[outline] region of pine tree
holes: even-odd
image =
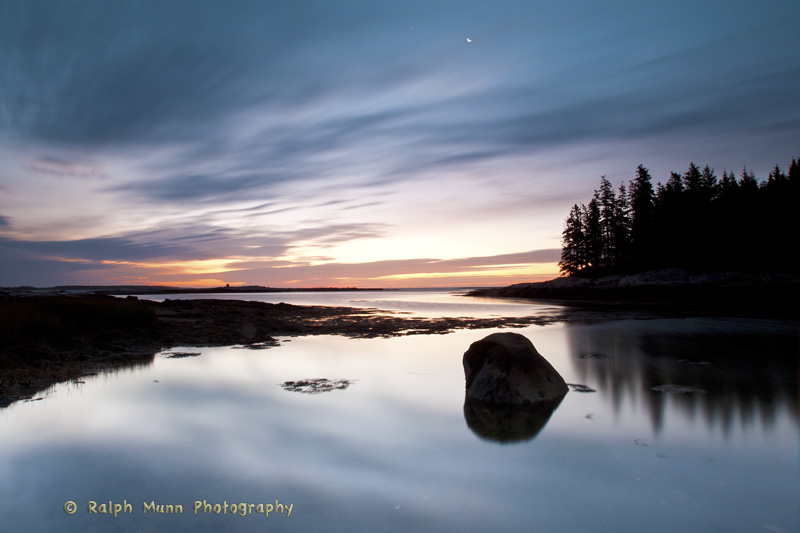
[[[790,181],[795,183],[800,182],[800,161],[793,158],[788,173],[788,178]]]
[[[697,271],[710,271],[733,268],[744,271],[800,271],[794,242],[800,232],[800,218],[794,214],[800,201],[800,160],[793,158],[787,174],[775,165],[766,181],[760,181],[744,166],[738,181],[734,172],[724,171],[719,181],[708,164],[702,170],[692,162],[684,174],[673,172],[664,186],[660,182],[654,192],[649,172],[642,164],[637,167],[636,176],[627,189],[622,184],[616,194],[605,175],[588,205],[573,205],[562,233],[563,244],[560,268],[565,274],[593,276],[647,269],[676,267]]]
[[[690,196],[699,196],[703,188],[703,181],[700,169],[692,162],[683,177],[683,181],[685,189]]]
[[[603,248],[601,219],[599,202],[596,194],[589,203],[583,210],[583,221],[585,240],[585,244],[584,248],[585,254],[584,258],[587,269],[594,273],[599,269],[602,263],[602,248]]]
[[[602,239],[601,252],[601,267],[605,269],[609,269],[613,267],[615,262],[615,249],[614,228],[616,221],[617,209],[615,192],[611,183],[605,176],[601,176],[601,191],[595,191],[595,196],[598,200],[600,211],[601,239]]]
[[[631,242],[631,248],[636,268],[648,268],[652,257],[650,241],[653,237],[652,233],[654,217],[654,192],[649,171],[641,164],[637,167],[636,176],[630,184]]]
[[[621,184],[619,188],[614,219],[613,235],[615,256],[614,261],[614,267],[618,270],[627,270],[630,266],[630,205],[627,191],[624,184]]]
[[[724,170],[722,179],[720,183],[720,197],[724,198],[732,196],[738,189],[738,184],[734,173],[732,172],[728,173]]]
[[[583,224],[583,216],[581,208],[576,204],[574,204],[566,221],[564,229],[562,232],[562,247],[561,260],[559,264],[560,271],[569,275],[575,275],[585,268],[584,254],[585,242],[585,238]]]
[[[758,182],[752,172],[747,170],[745,166],[743,168],[739,182],[739,186],[741,191],[745,196],[749,196],[754,197],[759,187]]]
[[[683,180],[681,175],[675,172],[671,172],[670,180],[668,182],[666,186],[666,190],[667,194],[672,195],[674,199],[679,198],[684,191],[684,187]]]
[[[702,171],[701,176],[701,187],[705,201],[710,201],[717,197],[719,191],[718,188],[717,178],[714,173],[713,169],[706,165]]]
[[[775,165],[774,169],[770,173],[768,177],[767,184],[766,182],[767,187],[781,187],[787,183],[788,183],[788,179],[786,175],[781,171],[778,165]]]

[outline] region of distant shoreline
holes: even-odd
[[[538,283],[518,284],[500,288],[472,290],[467,296],[545,300],[566,305],[563,312],[537,316],[473,318],[455,317],[415,317],[372,308],[296,305],[232,299],[174,299],[158,302],[130,296],[123,298],[106,294],[77,293],[51,294],[34,291],[12,292],[0,289],[0,408],[30,398],[57,383],[118,368],[151,364],[156,354],[172,347],[235,346],[259,350],[280,344],[275,336],[338,335],[356,338],[385,337],[420,334],[445,334],[457,329],[504,328],[558,322],[602,321],[614,317],[645,318],[655,316],[737,316],[795,320],[800,318],[797,303],[800,296],[800,279],[790,276],[750,276],[739,274],[688,276],[684,271],[662,271],[592,280],[566,277]]]
[[[16,294],[0,290],[0,409],[20,400],[27,399],[55,384],[113,369],[150,364],[156,353],[174,347],[237,346],[252,349],[263,349],[280,344],[275,337],[317,335],[338,335],[356,338],[388,337],[421,334],[443,334],[459,329],[519,327],[556,319],[536,317],[499,317],[483,318],[445,317],[431,318],[410,316],[372,308],[297,305],[230,299],[174,299],[158,302],[130,296],[121,298],[105,294]]]
[[[226,286],[202,288],[187,288],[171,286],[134,285],[127,286],[123,285],[117,286],[89,285],[85,286],[76,285],[72,286],[64,286],[42,287],[24,286],[0,288],[1,290],[14,295],[39,294],[77,294],[120,295],[180,294],[229,294],[262,293],[322,292],[384,291],[392,289],[374,288],[344,287],[296,287],[282,288],[253,285],[247,286]]]
[[[773,318],[794,318],[800,316],[798,301],[800,297],[800,276],[784,274],[713,273],[692,275],[681,269],[668,269],[627,275],[608,276],[594,279],[569,276],[542,282],[516,284],[504,287],[468,291],[467,296],[558,301],[571,305],[583,305],[670,309],[700,312],[723,312],[740,316],[761,316]]]

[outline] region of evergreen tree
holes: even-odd
[[[723,171],[723,175],[718,187],[718,192],[715,202],[715,211],[714,215],[717,222],[715,236],[715,252],[717,268],[724,269],[735,261],[735,250],[737,250],[737,241],[741,235],[742,218],[739,214],[739,186],[734,172]]]
[[[758,182],[752,172],[747,170],[745,166],[743,168],[739,182],[739,186],[742,193],[747,196],[751,197],[755,197],[756,194],[759,187]]]
[[[650,235],[653,240],[659,244],[653,254],[653,267],[675,267],[679,265],[685,252],[682,237],[686,230],[687,225],[685,204],[686,198],[683,176],[675,172],[671,172],[670,177],[665,186],[659,189],[659,194],[656,200],[656,211],[654,227]]]
[[[689,196],[699,196],[703,190],[703,179],[699,167],[692,162],[683,177],[684,186]]]
[[[766,185],[768,187],[777,187],[779,188],[789,183],[786,175],[781,171],[778,165],[775,165],[774,169],[770,173],[767,180]]]
[[[787,176],[789,187],[792,197],[797,198],[800,194],[800,159],[796,160],[793,157]]]
[[[592,274],[598,271],[601,265],[602,249],[602,231],[599,201],[596,194],[589,203],[583,210],[583,221],[585,240],[584,252],[585,254],[584,258],[587,270],[589,268]]]
[[[601,237],[602,241],[601,250],[601,267],[605,269],[613,268],[615,261],[615,243],[614,234],[617,212],[617,201],[613,187],[610,181],[605,176],[601,176],[601,187],[599,193],[595,190],[595,196],[598,200],[600,211]]]
[[[564,229],[562,233],[562,247],[561,260],[559,264],[560,271],[569,275],[575,275],[585,268],[584,252],[585,246],[585,238],[583,224],[583,216],[581,208],[576,204],[574,204],[566,221]]]
[[[679,199],[684,192],[684,188],[683,179],[681,175],[675,172],[671,172],[670,178],[666,186],[666,190],[667,194],[672,195],[675,200]]]
[[[800,182],[800,161],[793,158],[788,173],[788,177],[789,181],[795,183]]]
[[[705,201],[713,200],[718,195],[718,185],[716,176],[713,169],[706,165],[702,171],[701,178],[701,188]]]
[[[630,226],[631,250],[635,268],[649,268],[652,257],[652,250],[650,243],[654,214],[654,192],[652,184],[652,179],[647,168],[640,164],[637,168],[636,176],[630,184],[630,211],[631,219]]]
[[[615,256],[614,267],[620,271],[626,271],[630,266],[630,219],[631,215],[628,194],[625,185],[621,183],[618,193],[615,212],[613,230],[613,236]]]
[[[720,197],[722,198],[729,197],[735,194],[738,189],[738,184],[734,173],[730,171],[729,175],[726,171],[723,171],[723,175],[722,179],[720,183]]]
[[[702,170],[692,162],[684,174],[672,172],[666,185],[659,183],[655,192],[649,172],[642,164],[637,167],[636,176],[627,189],[621,184],[617,195],[605,175],[588,205],[573,205],[562,233],[563,245],[560,266],[562,273],[595,276],[643,269],[678,267],[693,271],[735,270],[746,271],[800,271],[795,242],[800,232],[800,218],[794,214],[800,201],[800,160],[793,158],[787,174],[775,165],[767,180],[761,182],[745,166],[738,181],[733,172],[724,171],[719,181],[708,164]]]

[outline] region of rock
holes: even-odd
[[[162,355],[166,358],[174,359],[178,358],[195,357],[201,355],[201,352],[167,352]]]
[[[583,393],[592,393],[597,391],[594,389],[585,384],[567,383],[567,386],[573,391]]]
[[[285,390],[293,392],[298,392],[310,394],[315,394],[337,390],[343,390],[348,388],[354,381],[344,379],[340,380],[331,380],[324,378],[315,378],[296,381],[288,381],[281,384],[281,387]]]
[[[514,333],[495,333],[473,343],[464,355],[462,360],[466,378],[466,395],[468,400],[495,406],[518,407],[545,402],[560,402],[569,390],[563,379],[547,360],[538,353],[532,343],[522,335]]]

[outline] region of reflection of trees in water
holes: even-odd
[[[709,428],[719,427],[724,435],[729,435],[738,422],[745,429],[759,423],[765,428],[772,428],[784,409],[797,421],[800,409],[798,391],[799,330],[797,324],[776,321],[733,319],[673,319],[669,320],[624,321],[587,325],[567,325],[570,358],[581,380],[609,397],[618,414],[627,400],[649,411],[654,428],[658,432],[662,429],[668,406],[690,419],[701,418]],[[702,389],[693,393],[659,392],[652,388],[669,384]]]

